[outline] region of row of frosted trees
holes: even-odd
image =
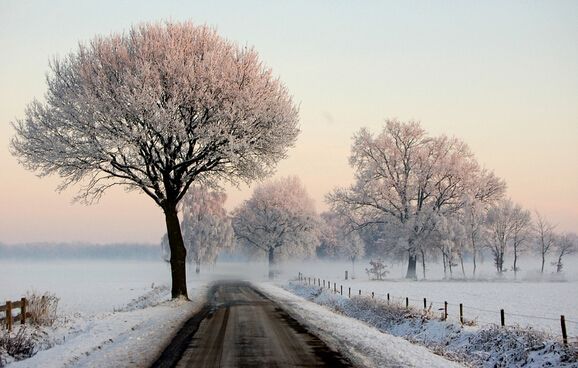
[[[29,103],[22,117],[12,122],[15,132],[10,144],[11,152],[23,166],[41,176],[56,175],[62,179],[59,189],[79,185],[77,200],[89,203],[96,201],[110,188],[119,186],[145,194],[163,211],[167,232],[166,248],[170,249],[172,298],[187,297],[186,260],[202,263],[216,257],[215,243],[223,246],[231,242],[231,225],[240,243],[265,251],[273,264],[278,254],[288,253],[291,248],[307,253],[322,241],[333,242],[341,249],[352,243],[352,254],[360,254],[362,248],[355,232],[377,227],[380,241],[391,243],[408,258],[408,277],[415,278],[418,258],[432,249],[431,244],[444,244],[444,255],[451,267],[454,247],[450,229],[468,213],[468,205],[493,208],[503,196],[505,185],[491,173],[481,168],[465,144],[454,138],[429,136],[417,123],[389,122],[377,136],[363,129],[355,135],[350,160],[356,176],[354,186],[334,190],[328,197],[333,212],[320,222],[308,197],[292,200],[280,195],[306,195],[299,184],[294,191],[286,187],[296,180],[264,185],[234,213],[231,223],[220,228],[218,237],[210,221],[229,221],[220,208],[195,214],[195,205],[182,206],[182,201],[194,185],[215,187],[225,182],[248,184],[268,177],[294,144],[299,133],[298,107],[286,87],[260,59],[256,50],[220,37],[215,29],[185,21],[137,24],[125,32],[95,37],[63,57],[52,60],[46,77],[47,88],[44,98]],[[540,240],[544,256],[560,241],[550,240],[548,224],[544,221]],[[212,249],[192,251],[190,239],[212,239],[199,243]],[[501,244],[505,247],[517,242],[509,229]],[[221,194],[208,198],[208,207],[222,203]],[[338,226],[339,236],[328,231],[336,223],[345,225]],[[184,218],[179,220],[178,207],[184,208]],[[189,240],[186,247],[182,232]],[[181,224],[190,229],[181,232]],[[503,265],[503,256],[497,262]]]
[[[228,216],[224,208],[225,195],[196,187],[191,188],[184,201],[182,226],[188,261],[196,263],[198,272],[201,263],[214,263],[219,252],[236,244],[250,254],[267,255],[272,276],[276,261],[282,258],[318,256],[350,260],[353,264],[367,253],[373,256],[406,257],[408,264],[406,278],[417,278],[417,265],[420,261],[425,278],[427,260],[441,259],[446,275],[453,276],[457,268],[466,276],[464,258],[472,261],[472,273],[475,277],[480,254],[490,254],[499,275],[508,269],[506,258],[511,256],[511,270],[518,273],[520,254],[533,250],[541,257],[543,273],[548,256],[555,256],[554,264],[558,273],[563,269],[563,257],[576,251],[577,239],[575,234],[559,234],[551,224],[536,211],[535,222],[530,212],[505,197],[505,183],[491,172],[481,167],[465,143],[455,138],[430,136],[415,122],[388,121],[380,134],[372,134],[364,129],[355,134],[350,162],[355,171],[355,183],[347,188],[337,188],[326,197],[331,210],[319,215],[301,182],[295,177],[282,178],[257,187],[251,197]],[[168,258],[168,243],[165,239],[163,243]]]

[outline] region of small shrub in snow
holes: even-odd
[[[2,330],[0,334],[0,368],[10,360],[19,360],[31,357],[36,353],[36,342],[39,337],[40,333],[34,329],[23,326],[21,327],[16,327],[15,330],[10,332],[6,330]]]
[[[389,271],[385,269],[387,267],[381,259],[376,259],[378,260],[370,260],[370,266],[371,266],[368,270],[366,267],[366,272],[368,275],[370,279],[377,280],[383,280]]]
[[[26,298],[29,304],[27,311],[30,315],[28,319],[29,322],[37,326],[52,326],[56,320],[57,316],[57,308],[60,299],[53,294],[45,293],[43,295],[39,295],[34,292],[27,292]]]

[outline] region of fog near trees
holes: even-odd
[[[269,264],[269,278],[274,277],[276,263],[280,257],[312,256],[318,244],[318,237],[319,221],[312,200],[300,180],[296,177],[290,177],[279,179],[259,186],[255,189],[251,198],[246,201],[233,212],[233,225],[235,234],[239,243],[244,246],[262,251],[266,254]]]
[[[337,188],[326,196],[331,210],[318,214],[299,177],[288,177],[266,182],[256,187],[251,197],[231,212],[235,247],[228,251],[228,258],[239,256],[266,260],[270,267],[270,277],[274,276],[276,265],[288,260],[319,259],[351,262],[351,271],[370,268],[369,263],[404,262],[407,266],[406,277],[426,279],[430,270],[438,263],[443,269],[444,278],[475,279],[481,261],[491,262],[498,279],[510,271],[515,279],[524,266],[519,260],[529,256],[542,258],[544,267],[536,270],[541,273],[561,273],[564,268],[564,259],[578,250],[578,237],[571,233],[558,234],[552,225],[536,211],[532,212],[506,197],[506,183],[477,162],[465,143],[456,138],[432,137],[416,122],[388,121],[381,134],[373,135],[364,129],[354,136],[351,163],[356,171],[356,183],[348,188]]]
[[[47,242],[42,243],[4,244],[0,243],[0,260],[49,260],[53,261],[74,260],[101,260],[158,261],[161,254],[161,250],[157,244],[115,243],[103,244],[81,243],[52,243]]]
[[[439,230],[440,218],[448,219],[464,208],[468,196],[483,203],[489,203],[501,197],[505,190],[505,183],[480,166],[466,144],[458,139],[444,136],[430,137],[418,122],[403,122],[388,120],[383,130],[375,135],[364,128],[354,135],[350,163],[355,173],[355,184],[348,188],[337,188],[326,197],[334,211],[346,217],[358,228],[379,224],[384,224],[397,233],[397,246],[406,252],[408,259],[407,278],[416,279],[417,256],[422,253],[434,231]]]
[[[270,266],[269,276],[274,277],[276,264],[286,259],[321,258],[349,260],[353,268],[363,257],[402,260],[407,266],[405,278],[418,279],[418,266],[426,279],[429,264],[440,261],[446,278],[475,277],[480,256],[491,256],[498,277],[511,270],[517,276],[521,254],[540,256],[542,274],[553,266],[556,273],[564,272],[566,257],[577,251],[577,236],[573,233],[562,233],[536,209],[525,209],[507,197],[506,182],[480,163],[465,142],[456,137],[429,134],[418,121],[387,120],[377,133],[364,128],[354,133],[349,162],[355,177],[351,186],[336,185],[325,197],[330,210],[320,215],[298,176],[266,181],[298,137],[298,109],[285,85],[261,62],[255,49],[242,47],[219,36],[213,27],[167,22],[135,25],[126,32],[93,38],[65,56],[52,60],[47,78],[47,92],[43,102],[35,100],[28,105],[23,117],[12,122],[16,132],[11,142],[11,151],[24,167],[42,176],[57,174],[62,180],[59,189],[78,184],[77,201],[94,202],[110,188],[118,185],[145,193],[163,210],[167,231],[161,242],[162,255],[171,265],[172,297],[187,296],[186,261],[194,264],[198,273],[202,264],[214,264],[221,253],[266,258]],[[251,197],[229,214],[224,209],[225,193],[218,192],[222,183],[250,183],[259,181]],[[24,254],[24,249],[36,250],[35,246],[2,249],[7,254]],[[85,245],[85,254],[97,248]],[[471,271],[464,265],[471,259]]]
[[[43,176],[55,174],[62,178],[60,189],[76,183],[81,187],[76,199],[88,202],[97,200],[111,187],[120,185],[129,190],[138,190],[150,197],[164,212],[171,257],[172,297],[187,297],[186,276],[186,252],[180,227],[177,206],[193,182],[217,186],[221,181],[248,182],[268,176],[279,160],[285,158],[287,148],[293,145],[298,134],[298,111],[285,87],[260,60],[255,49],[238,45],[221,37],[214,28],[185,23],[164,22],[135,25],[127,32],[95,37],[87,43],[80,43],[77,50],[52,61],[47,76],[47,91],[44,103],[35,100],[28,105],[24,117],[13,122],[16,133],[11,142],[12,152],[24,167]]]
[[[442,269],[445,279],[476,279],[481,262],[492,264],[497,278],[535,271],[541,274],[561,274],[574,266],[566,260],[578,251],[578,236],[574,233],[563,233],[537,210],[530,211],[506,196],[506,183],[477,162],[465,143],[456,138],[432,137],[416,122],[389,121],[377,136],[364,129],[355,135],[350,162],[356,173],[356,182],[349,188],[338,187],[325,197],[331,209],[320,214],[301,180],[295,176],[266,181],[255,187],[252,196],[229,213],[225,209],[226,194],[208,185],[193,185],[188,191],[181,204],[181,222],[187,262],[198,272],[202,272],[202,265],[210,266],[222,261],[261,260],[269,264],[269,276],[274,277],[279,265],[287,261],[318,259],[349,262],[352,276],[362,277],[363,270],[372,270],[371,264],[383,264],[381,276],[387,275],[387,264],[402,263],[407,266],[405,276],[414,279],[425,279]],[[166,233],[159,248],[142,245],[99,245],[37,244],[14,246],[0,245],[0,257],[8,259],[27,258],[67,259],[74,258],[137,259],[163,259],[170,262],[171,251]],[[528,269],[527,257],[535,257],[541,266],[535,270]]]

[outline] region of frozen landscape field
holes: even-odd
[[[60,298],[59,311],[65,315],[78,313],[89,314],[106,313],[121,309],[133,300],[150,291],[154,287],[165,287],[165,298],[169,300],[170,270],[168,263],[161,261],[137,261],[99,260],[90,261],[82,260],[51,261],[7,260],[0,260],[0,300],[18,300],[30,290],[41,294],[47,292],[54,294]],[[266,264],[260,263],[221,263],[212,268],[207,267],[198,275],[193,272],[188,272],[188,285],[206,283],[214,279],[222,279],[239,277],[248,279],[266,275],[267,271]]]
[[[493,280],[490,265],[483,265],[479,273],[480,279],[468,282],[461,280],[443,281],[437,266],[431,265],[431,280],[408,281],[403,278],[404,265],[389,264],[390,273],[386,281],[370,281],[363,270],[366,262],[356,264],[356,279],[344,280],[344,270],[353,273],[349,262],[307,261],[281,264],[277,279],[273,282],[267,281],[268,267],[265,262],[221,262],[213,267],[205,267],[199,275],[188,270],[189,297],[196,303],[181,304],[170,302],[170,273],[167,263],[160,261],[45,261],[5,260],[0,262],[0,300],[18,299],[29,291],[53,293],[60,298],[59,311],[60,320],[50,334],[48,344],[51,348],[40,352],[30,359],[12,363],[9,367],[58,367],[62,359],[69,366],[107,366],[107,361],[128,366],[136,362],[148,363],[164,344],[157,344],[155,351],[147,351],[148,342],[153,339],[167,343],[179,326],[205,303],[207,288],[213,280],[238,279],[253,281],[276,300],[280,301],[306,322],[314,309],[323,315],[330,310],[310,303],[308,309],[292,309],[306,302],[298,296],[291,297],[275,285],[286,288],[289,283],[295,283],[299,271],[307,277],[317,277],[343,286],[345,296],[350,286],[354,295],[360,288],[365,296],[373,291],[377,297],[385,300],[388,292],[393,302],[404,303],[406,296],[410,298],[410,305],[422,308],[424,296],[434,311],[448,300],[450,319],[455,322],[458,318],[457,304],[463,303],[466,320],[476,320],[478,326],[499,323],[499,308],[506,309],[506,323],[510,325],[516,323],[546,331],[559,338],[559,314],[565,313],[568,323],[568,332],[573,342],[578,334],[576,306],[578,299],[576,274],[569,273],[555,281],[522,281],[534,276],[522,273],[517,281],[509,279]],[[306,323],[330,340],[341,350],[340,339],[328,338],[339,332],[316,318]],[[436,359],[421,348],[408,348],[403,348],[399,359],[410,359],[411,354],[416,354],[414,359]],[[386,357],[371,351],[371,359],[378,362]],[[402,344],[396,337],[383,337],[391,344]],[[355,349],[370,349],[370,340],[364,342]],[[350,321],[360,328],[365,322]]]
[[[356,278],[344,281],[344,270],[352,274],[351,262],[334,262],[310,261],[284,264],[277,282],[282,283],[295,278],[300,271],[307,277],[315,277],[344,286],[344,295],[350,286],[353,294],[374,292],[377,297],[385,299],[388,292],[392,301],[405,303],[405,297],[409,297],[411,306],[423,307],[423,297],[435,312],[443,307],[444,300],[448,302],[449,319],[458,319],[460,302],[464,305],[464,317],[481,325],[500,322],[500,308],[505,310],[506,324],[517,324],[538,328],[556,335],[560,333],[560,315],[565,314],[569,336],[578,337],[578,272],[570,272],[558,281],[537,281],[534,273],[521,272],[517,281],[507,278],[500,280],[492,279],[491,265],[487,262],[483,264],[476,281],[444,280],[438,265],[432,265],[428,271],[430,280],[408,281],[403,278],[404,266],[399,264],[389,264],[390,273],[384,281],[369,280],[364,270],[366,262],[356,264]],[[62,261],[56,262],[0,260],[0,300],[17,300],[28,291],[53,293],[60,298],[59,312],[66,315],[107,313],[122,309],[133,300],[151,291],[152,287],[165,287],[158,299],[164,300],[169,298],[170,271],[167,263],[159,261]],[[263,262],[244,263],[222,262],[211,268],[203,269],[199,276],[192,272],[188,273],[189,284],[204,283],[219,279],[234,278],[249,280],[265,280],[268,266]]]
[[[368,265],[364,262],[357,262],[355,279],[344,280],[345,269],[351,275],[352,269],[351,263],[343,262],[339,263],[329,262],[293,263],[284,267],[286,275],[302,272],[305,277],[319,278],[338,285],[343,285],[345,295],[351,290],[352,294],[357,294],[361,288],[363,294],[375,293],[376,297],[386,299],[389,292],[391,301],[404,303],[408,296],[410,305],[423,309],[423,298],[426,298],[428,307],[441,314],[444,305],[444,301],[448,301],[448,314],[450,319],[459,320],[459,303],[463,304],[465,319],[476,321],[478,325],[500,324],[500,308],[505,310],[506,325],[517,324],[541,329],[556,336],[560,336],[560,314],[565,316],[569,336],[578,337],[578,275],[573,265],[578,265],[577,258],[567,260],[570,271],[562,277],[552,274],[545,274],[543,282],[538,279],[538,274],[534,272],[520,272],[517,280],[513,280],[511,274],[502,279],[494,279],[494,273],[489,262],[482,264],[477,280],[443,280],[443,271],[439,265],[430,265],[428,271],[428,280],[408,281],[403,278],[405,270],[404,266],[399,264],[388,264],[390,272],[384,281],[370,280],[364,270]],[[532,260],[527,260],[528,268],[533,269]],[[459,278],[462,271],[454,272],[454,276]]]

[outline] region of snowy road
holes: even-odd
[[[206,316],[198,325],[198,329],[191,340],[187,342],[187,347],[180,360],[176,363],[176,367],[348,367],[352,366],[341,355],[331,350],[320,340],[311,334],[296,321],[269,299],[267,299],[246,283],[231,282],[218,285]],[[159,361],[156,366],[165,366],[165,362]]]

